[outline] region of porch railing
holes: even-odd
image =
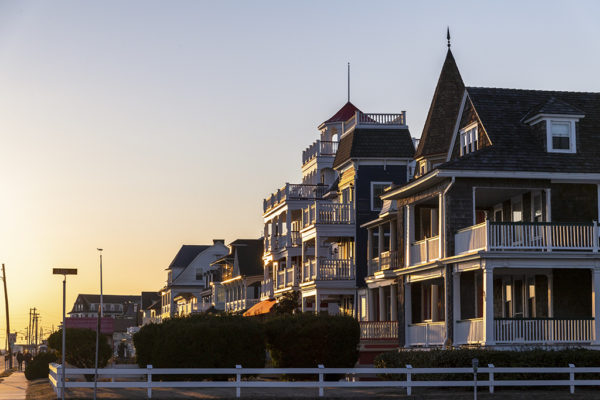
[[[591,342],[594,338],[594,319],[556,319],[552,318],[540,319],[531,319],[527,318],[519,319],[501,319],[499,318],[494,320],[494,336],[496,343],[580,343]]]
[[[427,238],[411,244],[410,249],[410,255],[411,265],[415,265],[424,263],[432,261],[439,259],[439,243],[440,237],[436,235],[435,237]]]
[[[264,199],[263,204],[263,211],[265,212],[278,205],[288,200],[312,200],[321,198],[327,192],[327,186],[320,184],[316,185],[304,184],[294,184],[286,183],[286,185],[270,195],[270,196]]]
[[[456,322],[455,343],[456,345],[465,344],[475,344],[483,342],[484,338],[484,325],[483,318],[476,318],[472,319],[460,320]]]
[[[307,282],[317,280],[350,280],[355,278],[355,267],[351,259],[328,259],[324,258],[319,260],[311,259],[305,262],[303,266],[303,282]]]
[[[316,202],[303,210],[303,227],[305,228],[314,224],[354,224],[354,218],[353,207],[351,203]]]
[[[486,221],[486,222],[458,231],[455,237],[455,255],[481,250],[495,251],[512,250],[555,251],[567,250],[599,252],[599,228],[596,222],[586,224],[582,223],[522,222],[496,222]]]
[[[297,284],[295,277],[295,270],[296,270],[295,266],[291,266],[293,267],[282,269],[284,270],[277,271],[276,276],[276,285],[277,289],[283,289],[281,288],[291,287]]]
[[[407,338],[407,343],[412,346],[418,346],[443,345],[445,340],[446,332],[446,328],[444,320],[439,322],[432,322],[416,323],[408,325]]]
[[[385,339],[398,340],[398,321],[360,321],[360,340],[370,340]]]
[[[344,131],[347,131],[354,127],[366,126],[371,127],[379,127],[383,128],[401,126],[406,125],[406,117],[405,112],[388,114],[389,113],[363,113],[357,110],[354,115],[344,123]]]
[[[338,146],[338,141],[324,141],[318,140],[313,142],[310,146],[303,151],[302,157],[303,165],[315,158],[320,156],[331,157],[335,156]]]
[[[273,280],[270,278],[261,283],[261,299],[267,299],[273,296]]]
[[[387,270],[393,270],[398,268],[398,252],[394,250],[395,251],[388,251],[381,253],[380,257],[373,258],[369,261],[368,266],[369,271],[368,272],[370,276],[377,272]]]

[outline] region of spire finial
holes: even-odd
[[[449,25],[447,28],[447,46],[450,50],[451,44],[451,40],[450,42],[451,36],[450,37]]]
[[[347,96],[348,100],[346,101],[350,102],[350,64],[348,61],[347,66]]]

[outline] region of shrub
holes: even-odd
[[[26,367],[24,372],[25,376],[28,380],[31,380],[43,378],[47,378],[49,373],[49,363],[55,362],[58,358],[57,354],[53,350],[48,352],[41,352],[37,355],[30,361]]]
[[[72,365],[79,368],[93,368],[95,364],[96,336],[96,332],[90,329],[74,328],[66,328],[66,350],[65,357],[67,362]],[[112,351],[105,335],[101,334],[99,342],[98,363],[99,368],[105,367],[112,355]],[[62,329],[48,336],[48,346],[61,354],[62,349]]]
[[[238,364],[247,367],[264,367],[265,361],[265,349],[263,329],[260,322],[252,318],[244,318],[240,316],[217,316],[205,314],[186,317],[170,319],[160,324],[149,324],[144,326],[134,335],[133,339],[136,350],[136,359],[139,366],[144,367],[149,364],[156,368],[169,368],[173,367],[188,368],[231,368]]]
[[[272,312],[276,314],[293,314],[298,312],[300,308],[300,291],[292,291],[290,292],[286,292],[272,308]]]
[[[305,313],[301,314],[275,316],[265,321],[265,332],[267,344],[267,348],[270,352],[275,367],[287,368],[292,367],[315,367],[321,363],[326,367],[353,367],[358,359],[358,349],[360,334],[358,322],[354,318],[347,316],[340,316],[318,315]]]

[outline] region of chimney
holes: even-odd
[[[213,239],[213,245],[222,244],[224,245],[225,240],[223,239]]]

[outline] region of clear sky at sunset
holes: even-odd
[[[68,311],[78,293],[98,293],[98,247],[104,247],[104,293],[131,294],[160,289],[166,280],[165,269],[181,245],[211,243],[213,238],[227,239],[259,237],[262,231],[262,199],[286,182],[300,181],[301,151],[317,138],[317,125],[332,115],[346,100],[346,62],[352,62],[352,102],[366,112],[406,112],[412,136],[419,137],[446,51],[446,25],[450,25],[453,51],[466,85],[600,92],[600,2],[450,1],[446,2],[354,1],[95,1],[0,1],[0,261],[7,265],[12,330],[23,331],[27,324],[29,308],[38,307],[44,329],[58,324],[61,313],[61,278],[51,275],[51,267],[78,267],[80,275],[68,279]],[[4,306],[0,306],[0,344],[5,341]]]

